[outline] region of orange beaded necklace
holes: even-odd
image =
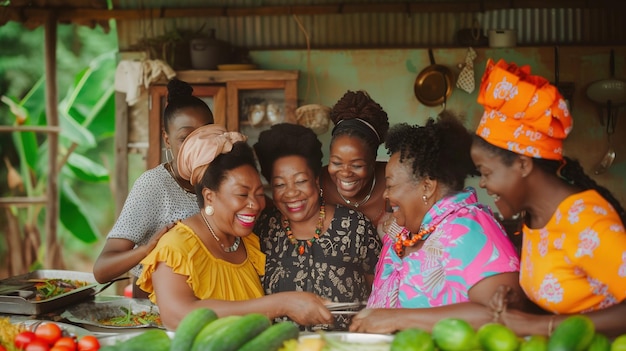
[[[284,228],[285,228],[286,234],[291,243],[297,246],[299,256],[305,253],[305,242],[307,247],[311,247],[313,243],[319,239],[323,225],[325,217],[325,206],[323,200],[320,208],[319,217],[317,225],[313,237],[307,240],[299,240],[293,236],[293,233],[291,228],[289,219],[287,217],[283,217],[282,223]]]
[[[434,231],[436,227],[434,226],[429,228],[420,230],[418,233],[409,238],[409,234],[410,232],[407,228],[403,228],[401,232],[396,235],[396,241],[394,247],[395,252],[397,253],[399,257],[403,256],[405,251],[405,247],[413,247],[418,241],[422,240],[426,240],[427,236]]]

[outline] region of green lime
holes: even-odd
[[[517,349],[519,345],[519,340],[515,333],[507,327],[498,323],[487,323],[479,328],[477,332],[478,340],[483,349],[487,351],[513,351]]]
[[[604,335],[600,333],[595,333],[595,334],[588,348],[587,347],[587,351],[610,351],[611,343],[608,338]]]
[[[435,351],[434,341],[429,333],[423,330],[414,328],[409,328],[396,333],[392,342],[390,350],[393,351]]]
[[[476,348],[476,334],[472,326],[464,320],[456,318],[447,318],[439,320],[433,327],[432,336],[436,345],[441,351],[462,351],[471,350]]]
[[[519,351],[546,351],[547,349],[548,340],[545,336],[541,335],[534,335],[524,338],[520,345]]]
[[[614,340],[611,345],[610,351],[626,351],[626,334],[623,334],[614,339]]]

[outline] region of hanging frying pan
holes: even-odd
[[[614,50],[612,49],[610,53],[610,70],[611,78],[597,81],[590,84],[587,89],[587,95],[589,99],[598,104],[603,105],[607,104],[610,100],[610,103],[614,108],[626,104],[626,82],[615,78],[615,65]]]
[[[453,74],[449,68],[435,63],[432,49],[429,49],[428,54],[429,52],[430,65],[422,70],[418,75],[414,84],[414,93],[419,102],[430,107],[441,105],[445,108],[445,104],[446,100],[450,95],[454,86],[454,78]]]

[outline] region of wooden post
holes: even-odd
[[[59,207],[59,192],[57,179],[58,175],[57,166],[58,145],[59,137],[58,133],[48,133],[49,152],[47,185],[46,190],[47,204],[46,209],[45,232],[45,237],[46,254],[44,262],[45,267],[52,269],[59,269],[58,262],[62,262],[61,257],[57,257],[60,252],[57,241],[57,231]],[[44,46],[46,84],[45,89],[47,125],[51,127],[55,127],[59,126],[57,92],[56,61],[57,29],[57,22],[55,13],[50,11],[47,16],[44,29],[45,35]]]

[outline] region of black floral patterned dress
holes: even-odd
[[[361,213],[343,206],[336,206],[334,215],[327,230],[321,233],[319,239],[310,246],[306,245],[302,256],[298,252],[298,247],[304,240],[297,245],[291,243],[281,223],[282,214],[275,208],[267,208],[256,223],[254,231],[261,239],[261,249],[266,255],[266,273],[262,280],[264,289],[266,294],[288,291],[305,291],[315,293],[334,302],[356,302],[367,301],[371,288],[364,276],[373,274],[381,249],[381,243],[374,227],[370,220]],[[347,330],[351,316],[337,315],[334,326],[316,326],[308,329]]]

